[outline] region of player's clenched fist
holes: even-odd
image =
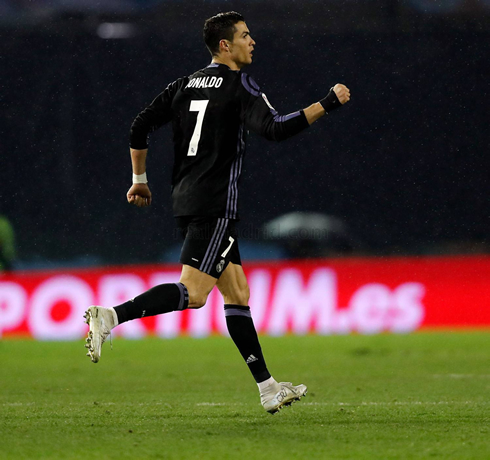
[[[139,207],[148,207],[151,203],[151,192],[147,184],[133,184],[127,193],[127,197],[128,203],[133,204]]]
[[[350,100],[350,91],[345,85],[341,84],[337,84],[332,88],[335,93],[338,99],[341,104],[344,104]]]
[[[350,100],[350,91],[345,85],[341,84],[337,84],[333,87],[332,87],[326,97],[320,100],[319,102],[327,114],[334,110],[340,107],[344,104]]]

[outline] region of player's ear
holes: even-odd
[[[229,51],[229,44],[228,40],[224,39],[222,39],[219,44],[220,48],[220,51]]]

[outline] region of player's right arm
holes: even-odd
[[[172,109],[171,107],[173,98],[178,88],[183,82],[184,79],[180,79],[169,85],[161,94],[154,99],[150,105],[137,115],[132,124],[130,132],[130,147],[134,149],[141,150],[148,148],[148,135],[173,119],[172,118]]]
[[[151,203],[151,192],[147,182],[141,182],[135,183],[133,178],[133,184],[127,193],[127,199],[128,203],[133,204],[139,207],[148,207]],[[133,176],[140,176],[146,173],[146,165],[147,149],[135,149],[131,148],[130,150],[133,173]]]
[[[139,207],[145,207],[151,205],[151,193],[147,182],[134,177],[146,174],[146,160],[148,149],[148,135],[173,119],[172,118],[172,100],[180,84],[184,83],[184,79],[180,79],[171,84],[160,94],[156,97],[148,107],[138,114],[132,124],[130,132],[130,150],[133,173],[133,184],[127,193],[127,197],[128,203],[133,204]]]

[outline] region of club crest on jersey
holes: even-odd
[[[203,88],[218,88],[222,85],[223,81],[223,77],[218,77],[212,76],[214,77],[199,77],[191,79],[185,88],[194,88],[198,89]]]
[[[217,264],[216,269],[217,273],[221,273],[224,267],[225,261],[226,260],[222,260]]]
[[[267,96],[263,93],[262,92],[262,96],[264,100],[268,106],[271,110],[275,111],[274,107],[272,106],[268,100]]]

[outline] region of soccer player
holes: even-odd
[[[184,240],[180,258],[182,270],[179,283],[159,285],[115,308],[89,307],[85,316],[90,328],[87,340],[88,355],[94,363],[99,362],[102,345],[112,329],[119,324],[133,319],[204,306],[211,290],[216,285],[224,298],[226,322],[230,335],[258,384],[262,406],[271,414],[305,395],[307,386],[276,381],[268,371],[248,306],[249,288],[242,268],[235,224],[238,219],[238,187],[244,155],[247,131],[251,130],[271,140],[281,141],[299,133],[321,117],[350,100],[350,92],[344,85],[338,84],[331,88],[326,97],[306,108],[287,115],[281,115],[273,108],[252,77],[242,71],[245,66],[251,64],[255,45],[243,17],[234,11],[210,17],[204,24],[204,40],[213,60],[207,67],[172,83],[133,121],[130,134],[130,149],[133,172],[133,184],[127,193],[128,202],[139,207],[150,206],[152,198],[146,174],[147,139],[149,134],[167,123],[172,122],[174,146],[174,165],[172,179],[173,212]]]

